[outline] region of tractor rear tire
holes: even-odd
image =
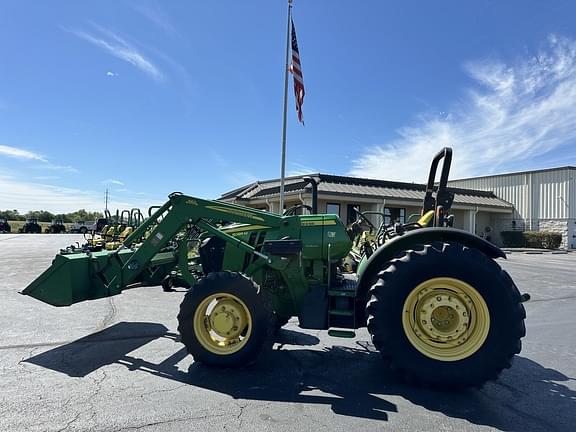
[[[469,248],[460,244],[436,242],[428,245],[416,245],[401,256],[390,261],[370,290],[367,308],[368,328],[375,346],[392,368],[410,383],[444,390],[481,386],[487,381],[496,379],[503,369],[511,367],[514,355],[521,351],[521,338],[525,336],[524,320],[526,316],[520,293],[510,277],[497,263],[478,250]]]
[[[225,271],[211,273],[198,281],[185,296],[180,308],[178,329],[183,343],[196,362],[222,367],[243,367],[255,362],[260,353],[267,348],[272,348],[272,334],[274,330],[274,317],[271,300],[267,292],[263,290],[252,280],[243,274]]]

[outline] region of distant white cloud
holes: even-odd
[[[115,77],[119,76],[119,74],[111,71],[107,71],[106,74],[109,77]]]
[[[79,173],[79,170],[76,168],[71,166],[67,166],[54,164],[47,162],[46,164],[40,165],[36,168],[45,169],[71,173]]]
[[[102,191],[89,191],[72,188],[60,187],[39,182],[30,182],[11,176],[0,175],[0,191],[2,191],[2,199],[0,205],[0,209],[16,209],[23,213],[32,210],[46,210],[56,213],[71,212],[82,208],[93,211],[102,211],[104,206],[104,200]],[[156,201],[142,197],[136,197],[124,196],[119,200],[112,194],[108,204],[109,209],[121,209],[140,208],[145,211],[152,204],[161,204],[163,200]]]
[[[108,179],[104,180],[100,183],[105,184],[113,184],[122,186],[126,185],[121,181],[116,179],[109,178],[111,179]]]
[[[318,173],[320,171],[311,167],[298,163],[294,162],[290,162],[289,167],[287,171],[287,176],[298,176],[308,174]]]
[[[214,150],[209,150],[211,151],[207,154],[211,159],[214,166],[219,168],[222,173],[222,179],[229,185],[235,188],[252,183],[258,180],[257,176],[250,172],[236,169],[236,166],[227,159],[222,156],[221,154]]]
[[[177,33],[175,28],[167,14],[164,11],[158,4],[141,4],[133,6],[135,10],[155,25],[164,31],[169,34],[175,34]]]
[[[10,157],[23,160],[24,161],[41,162],[41,164],[32,165],[31,168],[45,170],[54,170],[64,172],[75,173],[79,172],[75,167],[58,165],[51,162],[44,156],[40,154],[27,150],[15,147],[3,145],[0,145],[0,156],[4,155]]]
[[[444,146],[453,146],[455,157],[451,178],[499,172],[505,170],[546,165],[547,156],[553,151],[563,149],[567,158],[575,155],[576,130],[576,41],[562,37],[551,35],[541,51],[532,56],[518,59],[511,63],[492,60],[480,60],[467,63],[464,70],[476,81],[476,86],[468,90],[465,100],[453,106],[448,114],[434,115],[421,115],[414,124],[397,130],[399,138],[365,150],[365,154],[354,160],[349,174],[360,176],[410,181],[423,181],[432,156]]]
[[[225,178],[229,184],[235,185],[238,187],[255,182],[260,179],[257,176],[249,172],[243,171],[237,171],[235,172],[230,172]]]
[[[30,151],[14,147],[4,145],[0,145],[0,155],[3,155],[15,158],[47,162],[45,157],[37,153]]]
[[[58,176],[52,176],[48,175],[46,176],[37,176],[31,177],[35,180],[53,180],[61,178]]]
[[[86,40],[94,45],[103,49],[112,55],[131,64],[154,79],[160,81],[164,79],[164,76],[158,67],[147,58],[132,45],[112,31],[102,27],[94,25],[99,34],[93,34],[80,30],[67,30],[82,39]]]

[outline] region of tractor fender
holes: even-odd
[[[436,241],[449,242],[456,242],[468,247],[476,249],[493,259],[500,258],[506,259],[505,253],[498,247],[480,237],[466,231],[452,228],[444,228],[434,227],[432,228],[423,228],[410,231],[387,242],[376,250],[368,259],[359,264],[357,292],[356,314],[357,318],[364,317],[364,310],[367,299],[367,294],[378,274],[386,262],[392,259],[405,250],[411,249],[416,244],[425,244]],[[365,325],[365,318],[360,320],[357,326],[361,326]]]

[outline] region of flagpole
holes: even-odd
[[[283,110],[282,144],[281,151],[281,166],[280,189],[280,195],[279,214],[283,214],[284,208],[285,172],[286,146],[287,113],[288,85],[289,61],[290,32],[291,26],[291,14],[292,0],[288,0],[288,12],[287,29],[286,44],[285,67],[284,93]]]

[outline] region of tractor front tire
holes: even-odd
[[[242,367],[253,363],[264,349],[272,347],[272,335],[274,328],[274,317],[271,300],[267,292],[263,290],[252,280],[241,273],[229,272],[214,272],[199,280],[185,296],[181,304],[178,316],[178,328],[183,343],[196,362],[222,367]]]
[[[487,381],[496,379],[502,370],[511,366],[513,357],[521,351],[521,339],[525,334],[524,320],[526,316],[519,291],[508,274],[494,261],[479,251],[456,243],[435,243],[417,246],[390,262],[379,274],[377,282],[372,286],[367,306],[368,328],[375,346],[394,370],[410,383],[445,390],[482,386]]]

